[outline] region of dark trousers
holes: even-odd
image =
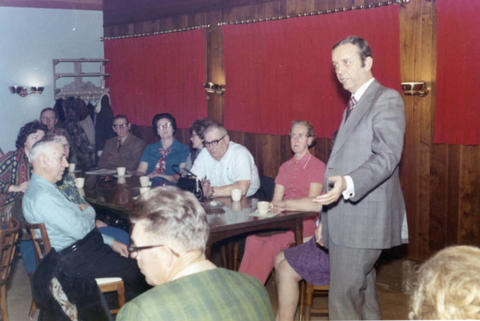
[[[77,278],[121,277],[125,285],[125,293],[127,301],[142,293],[149,288],[145,281],[144,277],[139,270],[135,260],[123,257],[117,253],[113,251],[111,247],[103,243],[103,238],[96,228],[91,231],[91,232],[71,246],[59,252],[59,259],[62,270],[65,274]]]

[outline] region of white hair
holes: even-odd
[[[63,146],[57,140],[51,139],[47,139],[49,140],[42,140],[36,143],[31,149],[29,157],[31,162],[35,161],[39,155],[44,154],[48,154],[48,152],[53,152],[53,149],[54,145],[58,145],[62,147],[63,150]]]

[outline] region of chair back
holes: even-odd
[[[44,222],[36,224],[26,224],[27,228],[32,238],[36,255],[39,261],[43,259],[43,257],[49,253],[51,249],[51,246]]]
[[[273,178],[261,175],[263,176],[260,176],[260,186],[256,193],[249,198],[256,198],[262,201],[266,201],[270,202],[273,198],[275,183],[274,178]]]
[[[5,284],[9,276],[11,269],[11,264],[13,260],[15,253],[16,247],[16,243],[18,239],[20,227],[19,222],[15,218],[11,218],[7,223],[5,228],[2,228],[0,234],[0,284]]]

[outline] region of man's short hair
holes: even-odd
[[[182,244],[186,251],[197,250],[205,251],[209,233],[209,228],[205,211],[195,196],[191,193],[172,186],[167,187],[158,187],[141,194],[135,205],[133,213],[130,217],[133,224],[141,220],[147,220],[146,231],[158,236],[161,239],[168,239]]]
[[[436,319],[440,320],[467,319],[480,319],[480,249],[473,246],[452,246],[440,251],[422,265],[418,271],[414,292],[411,301],[411,311],[409,317],[411,319]]]
[[[55,118],[58,118],[56,111],[51,107],[47,107],[43,109],[42,110],[40,114],[40,118],[42,116],[44,112],[49,111],[53,112],[55,116]]]
[[[125,119],[126,123],[129,124],[129,120],[127,116],[123,114],[119,114],[117,115],[113,118],[113,122],[118,119]]]
[[[339,46],[347,44],[351,44],[356,46],[359,50],[359,52],[362,64],[362,68],[365,64],[365,59],[368,57],[374,58],[370,47],[366,40],[357,36],[347,36],[349,37],[343,39],[338,42],[332,47],[332,51],[338,47]]]
[[[215,129],[219,131],[222,136],[228,134],[228,132],[222,124],[212,123],[206,128],[203,134],[204,136],[208,133]]]
[[[44,154],[52,150],[52,146],[55,144],[59,144],[61,147],[60,143],[51,137],[52,138],[45,138],[41,140],[34,144],[30,152],[30,158],[31,162],[35,161],[37,157],[43,153]]]

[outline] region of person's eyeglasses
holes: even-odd
[[[216,147],[221,140],[223,140],[226,135],[226,134],[220,138],[216,140],[213,140],[209,142],[208,141],[204,141],[204,143],[205,147],[209,148],[212,147]]]
[[[306,134],[290,134],[290,138],[293,139],[300,138],[298,139],[307,138],[311,136],[307,134]]]
[[[128,124],[114,124],[113,127],[119,129],[124,128],[128,126]]]
[[[157,129],[167,129],[171,127],[172,127],[172,123],[168,122],[169,123],[161,124],[157,125]]]
[[[162,244],[159,244],[157,245],[142,246],[136,247],[138,246],[131,245],[128,247],[129,255],[132,256],[132,254],[138,254],[138,252],[149,249],[161,247],[167,247],[172,253],[174,255],[177,257],[181,256],[176,252],[166,245]]]

